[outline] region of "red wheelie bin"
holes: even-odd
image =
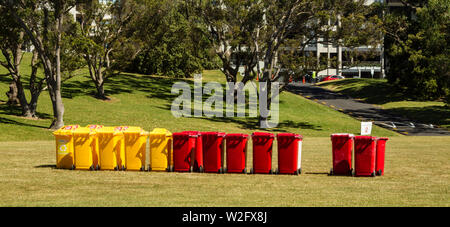
[[[277,133],[278,149],[278,167],[276,173],[285,174],[293,174],[297,175],[301,173],[301,156],[302,136],[297,134],[291,133]]]
[[[332,147],[332,162],[333,166],[330,172],[330,175],[352,175],[352,157],[353,143],[354,135],[346,133],[336,133],[331,135]]]
[[[376,152],[376,137],[368,136],[356,136],[355,139],[355,176],[370,176],[374,177],[375,175]]]
[[[227,165],[226,170],[227,173],[247,173],[246,165],[247,155],[248,135],[246,134],[234,133],[236,134],[226,134],[226,161]]]
[[[197,135],[196,138],[196,144],[195,148],[194,157],[193,171],[200,172],[204,172],[204,167],[202,143],[202,132],[196,131],[183,131],[183,133],[188,133],[192,135]]]
[[[224,173],[224,160],[223,162],[225,148],[224,145],[224,141],[225,133],[215,132],[202,132],[202,144],[204,167],[204,171],[208,173]]]
[[[173,165],[174,171],[179,172],[193,172],[193,169],[197,144],[197,139],[198,135],[197,133],[181,132],[177,132],[172,134],[173,138]]]
[[[384,175],[384,171],[385,153],[385,148],[388,138],[382,137],[380,138],[378,138],[376,144],[376,161],[375,170],[377,175],[380,176]]]
[[[272,167],[271,169],[272,161],[272,148],[274,137],[273,133],[255,132],[252,133],[253,151],[253,166],[250,171],[250,173],[259,173],[272,174]]]

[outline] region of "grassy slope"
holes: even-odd
[[[450,129],[450,110],[449,106],[442,102],[436,101],[419,101],[413,100],[401,93],[395,91],[394,87],[387,82],[387,80],[371,79],[345,79],[320,83],[319,86],[342,93],[369,103],[378,105],[383,108],[411,119],[417,121],[441,126]]]
[[[385,175],[381,177],[363,178],[327,175],[332,164],[331,157],[331,143],[327,137],[306,137],[303,144],[302,161],[303,172],[300,176],[284,175],[260,175],[188,173],[91,171],[75,171],[54,169],[54,143],[50,141],[18,142],[0,142],[0,195],[0,206],[252,206],[256,207],[269,206],[450,206],[449,181],[450,137],[393,137],[387,142]],[[277,152],[274,151],[273,168],[276,168]],[[248,166],[252,165],[249,159]]]
[[[173,99],[179,95],[171,95],[171,88],[176,79],[165,77],[134,74],[122,74],[108,81],[106,85],[106,93],[111,97],[111,101],[103,101],[95,99],[93,95],[95,89],[84,69],[84,75],[73,78],[65,82],[63,86],[63,92],[65,111],[64,119],[66,124],[78,124],[82,126],[89,124],[101,124],[106,126],[125,125],[131,125],[140,126],[149,131],[157,127],[168,128],[171,132],[186,130],[237,132],[244,132],[249,133],[259,130],[257,119],[251,118],[176,118],[171,115],[170,106]],[[277,132],[286,131],[300,133],[306,136],[328,136],[334,132],[344,132],[359,133],[359,122],[343,114],[305,99],[299,96],[284,92],[280,98],[280,123],[278,127],[268,131]],[[51,124],[52,110],[48,94],[45,90],[40,97],[38,105],[38,113],[42,119],[36,120],[21,118],[19,107],[11,107],[0,103],[0,141],[35,140],[53,140],[50,130],[45,129]],[[217,81],[224,83],[224,75],[219,71],[204,71],[204,82]],[[4,94],[8,90],[9,76],[0,76],[0,94]],[[373,133],[378,136],[393,136],[398,134],[375,126]],[[0,75],[7,73],[5,69],[1,68]],[[6,101],[6,96],[2,95],[0,100]],[[25,75],[28,69],[23,66]],[[192,84],[192,80],[184,80],[188,82]],[[23,62],[29,62],[26,57]]]

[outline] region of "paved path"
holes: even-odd
[[[405,135],[422,136],[450,136],[450,131],[443,128],[439,128],[429,124],[424,124],[406,119],[405,117],[397,116],[375,105],[364,103],[356,100],[344,95],[322,88],[308,84],[296,83],[292,83],[287,86],[287,90],[293,93],[301,95],[309,99],[327,106],[349,115],[361,121],[371,121],[377,125],[397,132]]]

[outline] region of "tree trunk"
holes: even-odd
[[[10,83],[9,87],[9,91],[5,93],[8,98],[7,104],[10,105],[14,105],[19,104],[19,100],[17,96],[18,95],[18,91],[17,86],[15,81],[14,80]]]
[[[57,35],[57,39],[55,47],[56,67],[55,73],[54,78],[53,76],[54,81],[49,81],[48,84],[53,86],[49,86],[49,92],[51,97],[53,108],[53,112],[54,118],[52,123],[49,129],[58,129],[64,126],[63,116],[64,114],[64,106],[62,101],[61,90],[61,44],[61,31],[63,16],[64,15],[60,12],[57,19],[56,28],[58,32]]]
[[[111,99],[107,97],[104,90],[104,83],[103,81],[100,83],[95,82],[97,91],[96,98],[104,100],[109,100]]]

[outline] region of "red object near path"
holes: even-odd
[[[353,143],[354,135],[345,133],[336,133],[331,135],[332,147],[332,160],[333,166],[330,172],[330,175],[352,175],[352,157]]]
[[[277,173],[286,174],[295,174],[297,175],[301,173],[301,156],[302,136],[297,134],[291,133],[277,133],[278,149],[278,168]]]
[[[246,164],[247,157],[248,139],[248,135],[246,134],[234,133],[236,134],[226,134],[226,161],[227,165],[226,172],[229,173],[247,173]]]
[[[272,174],[272,167],[271,169],[272,162],[272,148],[274,137],[273,133],[255,132],[252,133],[253,151],[253,166],[251,169],[250,173],[259,173]]]
[[[207,172],[223,173],[224,171],[223,161],[224,155],[224,141],[225,133],[215,132],[202,132],[202,144],[204,167],[204,171]]]
[[[376,163],[375,170],[377,175],[380,176],[384,175],[385,159],[385,148],[388,138],[387,138],[382,137],[377,139],[376,152]]]
[[[355,176],[370,176],[375,177],[376,153],[376,146],[377,138],[370,136],[356,136],[355,139]]]

